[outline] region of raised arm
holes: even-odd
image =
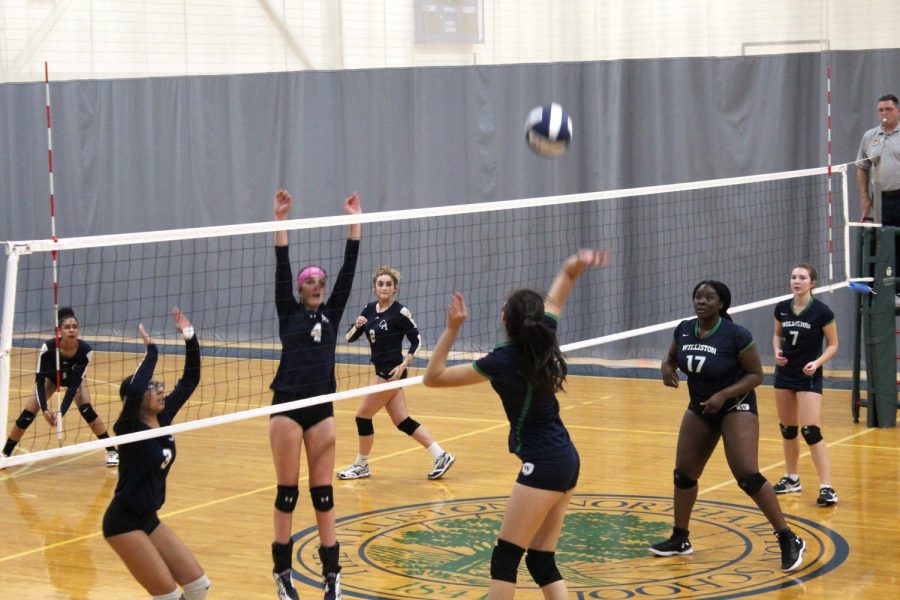
[[[360,200],[358,192],[354,191],[344,202],[344,209],[347,214],[361,214],[362,212]],[[361,224],[355,223],[348,226],[348,240],[361,240]]]
[[[283,221],[287,219],[287,215],[293,203],[292,195],[284,189],[276,190],[274,201],[274,220],[279,221]],[[279,230],[275,232],[275,247],[288,246],[288,234],[287,230]]]
[[[172,392],[165,399],[166,409],[173,417],[189,398],[199,384],[201,368],[200,346],[192,324],[180,309],[175,307],[172,313],[176,328],[184,337],[186,345],[186,351],[184,369],[181,377]]]
[[[564,262],[555,278],[545,299],[545,311],[561,318],[564,305],[575,282],[587,267],[605,267],[610,254],[606,251],[583,249],[576,254],[571,256]]]
[[[446,387],[459,386],[477,383],[486,380],[474,367],[472,363],[446,367],[446,361],[453,344],[463,323],[469,315],[462,293],[454,292],[448,305],[446,327],[431,353],[430,359],[423,378],[423,383],[429,387]]]

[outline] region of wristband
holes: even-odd
[[[194,337],[195,333],[193,326],[188,326],[190,327],[187,327],[182,330],[182,334],[185,340],[185,341],[189,341],[190,339]]]

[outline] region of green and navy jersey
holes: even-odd
[[[568,453],[574,446],[560,417],[559,403],[554,393],[539,393],[529,385],[522,373],[522,349],[508,341],[496,346],[492,352],[475,361],[474,368],[490,380],[491,386],[499,395],[510,426],[508,441],[509,452],[516,454],[523,461],[551,458]],[[557,328],[557,317],[546,313],[542,321],[555,332]]]
[[[60,386],[67,389],[66,393],[60,407],[62,413],[65,414],[85,376],[90,363],[92,352],[91,346],[82,340],[78,340],[78,346],[73,356],[69,357],[59,353]],[[35,377],[35,393],[42,411],[47,411],[47,403],[45,383],[47,379],[56,384],[56,354],[57,342],[55,338],[44,342],[40,349]]]
[[[389,372],[403,362],[402,347],[404,337],[409,341],[408,354],[414,355],[421,343],[421,337],[410,310],[399,302],[395,302],[383,312],[378,313],[378,301],[373,301],[365,306],[360,314],[368,320],[362,328],[351,327],[346,336],[347,342],[354,342],[364,334],[370,345],[371,356],[370,360],[374,365],[377,372]]]
[[[739,355],[755,344],[749,330],[721,317],[712,331],[703,338],[698,337],[698,319],[683,320],[675,329],[674,340],[677,350],[677,362],[680,370],[686,374],[691,402],[696,403],[706,400],[716,393],[739,381],[746,374],[740,366]]]
[[[275,300],[282,351],[276,374],[270,386],[273,391],[288,394],[297,399],[332,393],[336,391],[335,367],[335,355],[339,323],[349,298],[355,273],[360,241],[347,239],[343,263],[335,281],[331,296],[314,311],[307,310],[294,296],[294,284],[287,246],[275,246],[276,266]]]
[[[818,358],[822,352],[825,327],[835,320],[834,312],[825,304],[814,297],[798,315],[793,312],[793,298],[778,303],[774,310],[774,318],[782,324],[782,352],[789,362],[783,367],[776,367],[776,374],[791,379],[804,379],[811,377],[803,373],[803,367]],[[820,367],[816,374],[822,373]]]
[[[164,504],[166,493],[166,479],[176,456],[174,436],[168,435],[120,445],[119,454],[118,480],[113,499],[132,512],[140,514],[155,512]],[[138,417],[144,394],[152,378],[158,357],[158,350],[156,344],[148,344],[144,358],[134,374],[126,394],[121,416],[114,425],[116,436],[152,429]],[[170,394],[165,397],[165,408],[156,416],[161,427],[170,425],[178,411],[188,400],[200,381],[200,346],[195,334],[186,344],[186,353],[183,374]]]

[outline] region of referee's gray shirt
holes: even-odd
[[[900,190],[900,126],[895,127],[893,131],[886,134],[881,125],[869,130],[863,136],[859,148],[856,163],[857,168],[868,171],[874,166],[875,183],[882,192]]]

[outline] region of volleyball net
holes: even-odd
[[[470,314],[451,355],[452,360],[473,360],[504,339],[499,313],[506,294],[522,286],[545,292],[563,260],[583,246],[610,249],[613,263],[606,269],[586,272],[572,292],[558,333],[564,349],[587,361],[661,355],[658,346],[650,351],[639,342],[645,333],[667,329],[689,315],[687,297],[698,279],[726,281],[741,304],[731,311],[773,304],[785,297],[788,266],[806,260],[820,268],[820,288],[845,286],[848,281],[847,167],[843,165],[759,176],[552,197],[309,219],[62,239],[5,242],[7,261],[0,343],[0,423],[5,424],[4,439],[34,393],[39,348],[54,336],[55,304],[72,307],[80,323],[80,337],[94,349],[85,380],[92,406],[110,430],[120,412],[119,385],[137,366],[146,350],[137,330],[142,322],[161,349],[155,378],[173,386],[181,374],[185,345],[169,316],[176,305],[191,319],[202,345],[201,383],[172,426],[117,438],[115,444],[266,415],[297,407],[298,403],[271,406],[271,384],[281,352],[274,301],[274,231],[288,229],[293,274],[309,264],[322,265],[332,279],[341,265],[348,224],[362,223],[362,241],[352,294],[338,329],[343,334],[366,303],[372,301],[372,274],[379,265],[390,265],[401,272],[398,301],[409,307],[424,341],[410,375],[418,375],[445,323],[446,305],[453,290],[464,293]],[[57,431],[37,415],[6,466],[99,449],[110,442],[96,440],[73,403]],[[368,343],[345,344],[341,334],[337,349],[337,394],[299,401],[299,405],[357,397],[374,390],[420,384],[419,377],[372,387]],[[58,300],[52,294],[52,255],[57,252]],[[48,397],[49,409],[56,411],[61,394]]]

